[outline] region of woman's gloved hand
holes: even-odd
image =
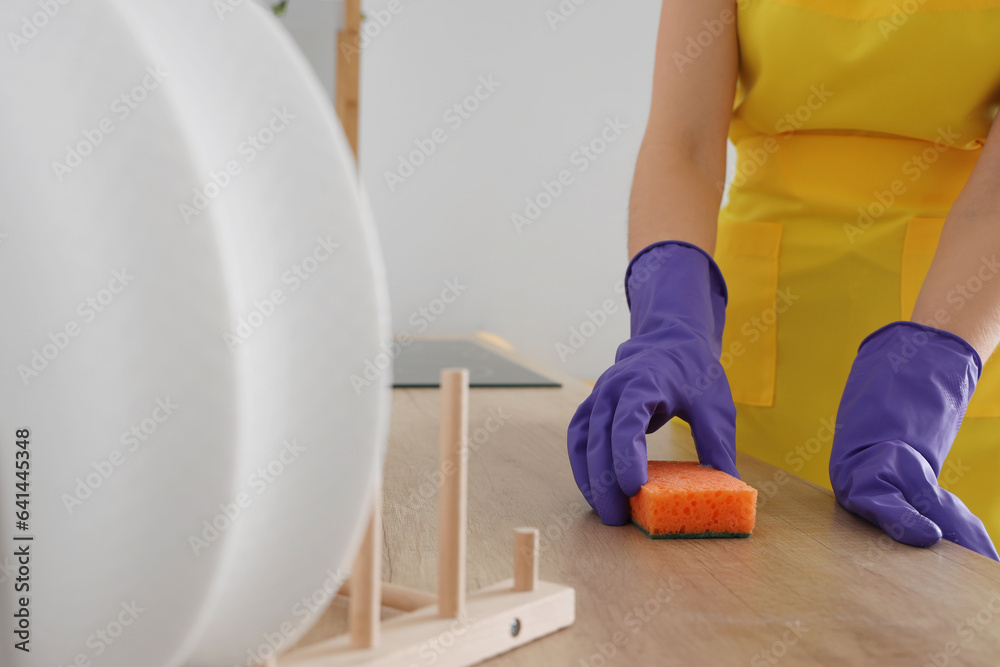
[[[877,525],[899,542],[922,547],[933,545],[943,537],[996,560],[998,555],[982,523],[957,497],[939,487],[937,480],[946,456],[954,440],[982,370],[980,356],[966,341],[948,332],[910,322],[896,322],[875,331],[861,343],[840,404],[830,462],[830,477],[835,494],[842,507]]]
[[[623,525],[630,520],[629,497],[635,495],[648,479],[645,433],[651,433],[676,415],[689,423],[701,463],[737,476],[735,461],[735,409],[728,381],[719,361],[727,295],[724,279],[714,260],[700,248],[684,242],[666,241],[653,244],[639,252],[627,266],[624,288],[631,315],[631,338],[618,347],[614,365],[601,375],[588,398],[578,408],[568,427],[568,451],[576,483],[606,525]]]

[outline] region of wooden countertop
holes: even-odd
[[[499,666],[704,665],[1000,665],[1000,565],[949,542],[924,550],[897,544],[879,530],[839,508],[831,493],[744,454],[737,461],[742,478],[760,491],[756,531],[749,539],[651,540],[633,526],[607,527],[591,510],[574,483],[566,452],[566,424],[591,388],[562,375],[564,388],[471,389],[470,398],[468,585],[472,591],[511,577],[513,528],[533,525],[541,531],[540,578],[576,587],[577,617],[574,626],[482,664]],[[436,591],[437,489],[439,394],[437,389],[396,389],[393,396],[392,420],[385,466],[383,580],[429,591]],[[684,423],[671,423],[649,438],[650,459],[696,459],[693,446]]]

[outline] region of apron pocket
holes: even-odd
[[[944,223],[945,218],[913,218],[908,222],[904,242],[901,269],[901,319],[910,319],[921,288],[933,259]],[[966,417],[1000,417],[1000,357],[994,355],[984,366],[983,373],[967,409]],[[947,325],[938,328],[947,329]]]
[[[735,403],[769,407],[774,403],[776,368],[777,317],[776,302],[782,224],[775,222],[749,221],[719,224],[715,258],[723,273],[729,292],[721,360],[728,377]]]

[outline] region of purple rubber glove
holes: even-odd
[[[646,437],[676,415],[689,423],[701,463],[735,475],[735,409],[728,382],[719,360],[727,297],[725,282],[715,261],[701,249],[685,242],[663,241],[646,247],[631,260],[625,274],[625,292],[631,315],[631,338],[618,347],[614,365],[601,375],[588,398],[579,407],[567,428],[569,457],[577,486],[606,525],[621,525],[630,521],[629,497],[635,495],[648,479]]]
[[[948,332],[910,322],[896,322],[875,331],[861,343],[840,404],[830,462],[830,477],[835,494],[842,507],[877,525],[898,542],[923,547],[937,543],[942,537],[996,560],[998,555],[983,525],[956,496],[940,488],[937,481],[943,463],[954,440],[982,370],[980,356],[966,341]]]

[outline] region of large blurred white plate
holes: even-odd
[[[14,456],[14,428],[32,428],[33,637],[30,655],[3,648],[6,665],[68,665],[81,654],[101,665],[244,665],[295,640],[314,620],[344,574],[358,542],[386,431],[389,375],[357,390],[349,379],[377,357],[389,335],[385,286],[372,226],[360,209],[351,160],[328,103],[296,49],[272,18],[248,1],[220,15],[213,3],[196,0],[151,0],[137,4],[103,0],[64,5],[18,52],[0,54],[0,82],[10,103],[0,106],[0,280],[5,286],[0,333],[0,465],[8,472]],[[74,319],[81,330],[27,386],[14,370]],[[117,448],[124,462],[70,515],[63,498]],[[113,127],[60,183],[51,163],[65,160],[66,145],[88,140],[106,117]],[[98,294],[121,267],[136,277],[87,323],[75,304]],[[132,601],[142,612],[110,643],[93,639],[96,631],[113,626]],[[6,2],[0,20],[9,27],[39,11],[37,2]],[[136,424],[157,427],[133,452],[118,436]],[[151,422],[158,399],[179,405],[162,423]],[[0,518],[5,544],[15,530],[9,510]],[[13,492],[12,472],[0,482],[6,508]],[[11,587],[3,586],[4,611],[12,608]]]

